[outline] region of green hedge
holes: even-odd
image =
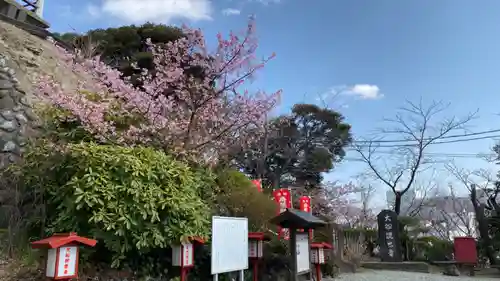
[[[81,234],[97,238],[112,255],[113,266],[119,266],[129,253],[146,253],[152,249],[166,248],[190,236],[208,236],[210,228],[211,209],[199,195],[199,187],[205,185],[206,181],[199,172],[163,153],[149,148],[140,147],[130,148],[89,143],[70,144],[63,147],[43,143],[32,147],[26,155],[26,161],[16,169],[23,181],[26,196],[35,194],[39,197],[45,198],[45,216],[33,214],[30,224],[31,229],[44,228],[46,233],[76,231]]]
[[[422,253],[422,257],[427,261],[444,261],[451,258],[451,254],[452,254],[454,250],[454,246],[452,241],[440,239],[439,238],[430,236],[431,237],[423,237],[415,239],[413,243]]]

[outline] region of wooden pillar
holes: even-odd
[[[291,261],[291,276],[290,280],[293,281],[299,281],[297,271],[297,254],[296,235],[296,231],[298,231],[294,228],[289,228],[290,237],[289,241],[290,245]]]

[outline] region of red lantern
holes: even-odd
[[[31,243],[32,248],[44,248],[48,249],[48,253],[46,263],[46,277],[56,280],[69,279],[77,278],[78,274],[78,262],[79,246],[84,245],[92,247],[96,245],[97,241],[95,240],[78,236],[75,232],[60,234],[54,234],[53,236],[37,241]]]
[[[273,191],[274,198],[278,208],[277,209],[277,213],[278,215],[285,211],[287,209],[292,207],[291,202],[291,194],[290,190],[286,189],[278,189]],[[288,229],[284,228],[278,228],[278,237],[287,240],[289,239],[289,233]]]
[[[249,250],[248,250],[250,261],[251,259],[253,270],[253,281],[257,281],[258,273],[258,267],[259,261],[263,256],[263,241],[265,240],[269,240],[268,237],[265,237],[264,233],[258,232],[251,232],[247,234],[249,239],[248,242]]]
[[[330,249],[334,248],[329,244],[324,242],[322,243],[312,243],[311,246],[311,263],[315,264],[316,272],[316,279],[317,281],[321,281],[321,264],[323,264],[326,262],[324,249]]]
[[[181,267],[181,273],[180,280],[185,281],[187,277],[187,274],[190,268],[194,267],[194,246],[192,242],[197,242],[203,244],[204,240],[200,238],[194,237],[195,238],[190,238],[188,242],[181,243],[180,245],[172,245],[172,265],[175,266]]]
[[[299,199],[299,207],[301,211],[310,213],[312,212],[311,199],[309,196],[301,196]],[[310,240],[312,241],[313,235],[313,231],[311,228],[309,231]],[[304,230],[298,230],[302,232]]]

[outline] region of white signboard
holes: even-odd
[[[78,256],[78,248],[75,246],[64,246],[59,249],[58,264],[57,273],[57,277],[65,277],[74,276],[76,273],[76,264]]]
[[[310,253],[309,240],[308,233],[297,233],[296,236],[296,249],[297,273],[303,273],[309,271],[310,271]]]
[[[248,218],[226,217],[213,216],[212,219],[212,232],[211,255],[211,273],[212,275],[248,269]]]

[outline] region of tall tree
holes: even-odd
[[[276,186],[283,184],[293,184],[308,187],[318,186],[322,178],[321,173],[330,171],[336,162],[340,161],[345,154],[344,148],[351,142],[350,125],[344,122],[344,117],[338,112],[311,104],[297,104],[293,106],[291,114],[278,117],[269,121],[265,133],[257,143],[250,149],[237,149],[234,158],[236,164],[248,174],[265,179],[267,183]]]
[[[434,162],[426,154],[431,145],[459,130],[463,130],[476,113],[469,114],[462,118],[453,117],[449,119],[440,115],[450,106],[441,102],[432,102],[427,108],[422,102],[416,103],[407,101],[405,106],[399,109],[394,118],[385,119],[389,126],[382,130],[383,138],[375,140],[358,141],[355,148],[368,167],[370,173],[378,180],[390,188],[395,195],[395,202],[394,211],[399,215],[401,211],[401,198],[413,187],[418,174],[430,166]],[[397,141],[383,140],[385,136],[391,137]],[[385,148],[389,150],[382,151],[378,148]],[[404,141],[403,145],[400,140]]]
[[[129,76],[136,71],[131,65],[131,63],[137,63],[140,68],[152,69],[154,66],[152,53],[148,51],[147,39],[150,39],[153,44],[166,44],[177,40],[185,36],[180,28],[160,24],[146,23],[140,26],[133,25],[116,28],[99,29],[91,30],[87,33],[92,36],[92,38],[100,43],[100,53],[103,60],[112,67],[116,67],[127,76]]]
[[[54,35],[77,48],[82,50],[81,43],[90,41],[97,46],[96,52],[105,63],[120,71],[124,77],[132,77],[134,84],[139,85],[143,84],[137,80],[141,77],[141,69],[154,70],[153,55],[148,49],[147,39],[150,39],[153,44],[166,44],[177,40],[185,36],[181,28],[160,24],[146,23],[139,26],[133,25],[117,27],[118,28],[97,29],[91,30],[82,35],[75,32],[59,34]]]

